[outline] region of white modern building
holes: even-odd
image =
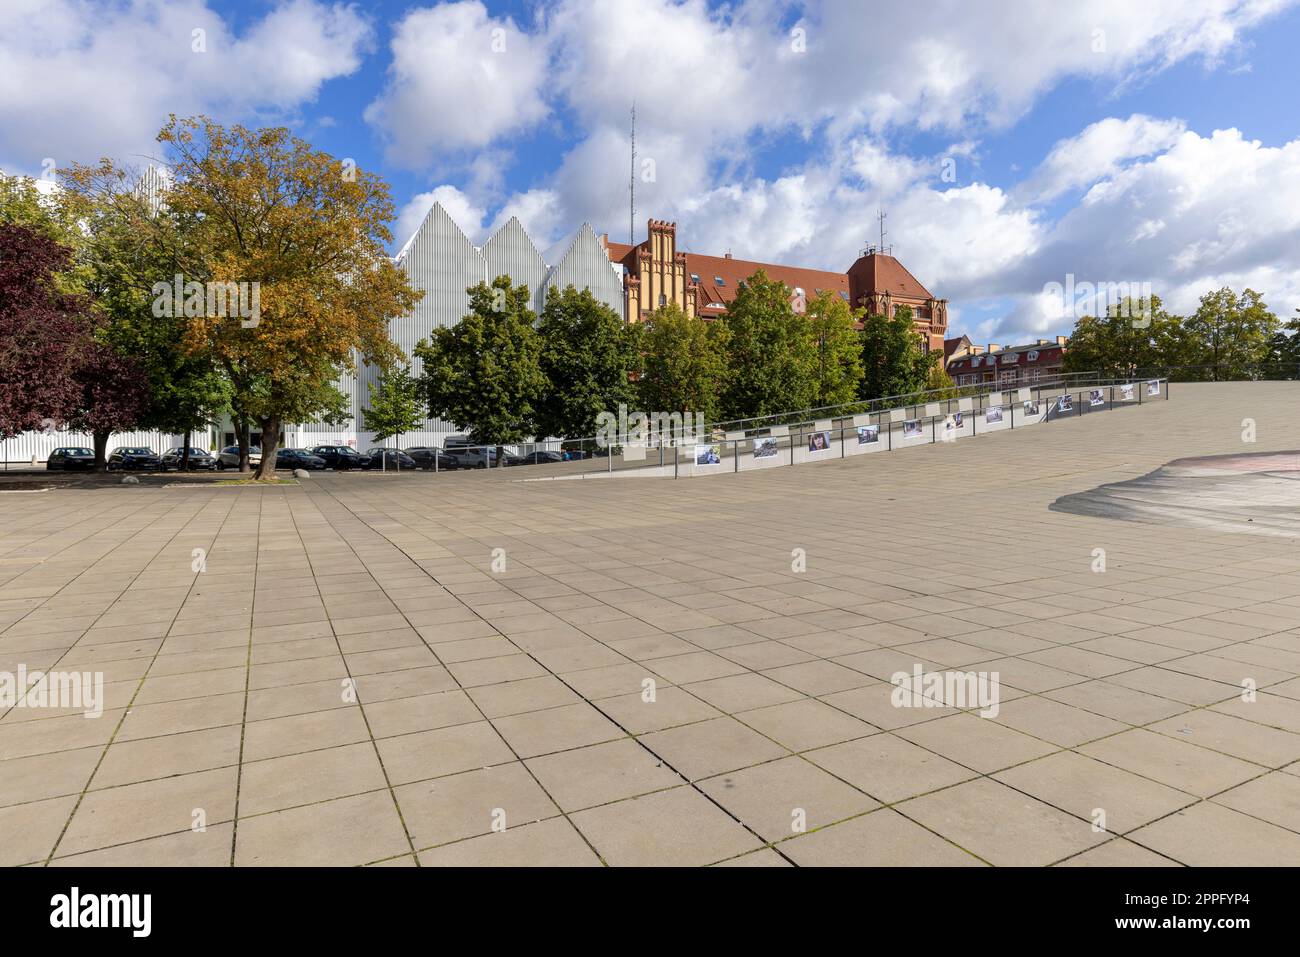
[[[411,360],[413,375],[422,370],[413,353],[417,342],[430,337],[434,328],[455,326],[469,311],[469,288],[507,274],[515,285],[528,285],[534,310],[540,314],[551,289],[584,288],[624,316],[623,266],[611,262],[607,249],[588,223],[543,255],[517,218],[512,218],[476,247],[440,204],[435,204],[394,260],[409,275],[412,286],[426,293],[412,313],[393,320],[389,332],[394,341]],[[363,410],[368,406],[378,370],[359,364],[358,376],[346,375],[338,385],[350,399],[351,421],[339,426],[311,423],[285,425],[284,446],[303,447],[321,444],[347,444],[364,450],[376,444],[364,425]],[[88,435],[52,431],[27,433],[0,444],[0,461],[23,463],[36,459],[43,462],[56,447],[92,444]],[[423,429],[402,436],[402,446],[442,446],[447,436],[459,433],[454,424],[429,418]],[[181,444],[181,437],[149,433],[114,434],[108,446],[149,445],[159,452]],[[191,439],[195,446],[221,448],[235,443],[233,425],[227,416],[205,436],[197,434]],[[253,430],[253,444],[260,442],[260,434]]]

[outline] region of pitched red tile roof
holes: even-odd
[[[896,298],[901,297],[910,299],[923,300],[934,298],[928,290],[893,256],[879,253],[874,253],[859,258],[848,270],[848,274],[854,278],[858,295],[889,292]]]

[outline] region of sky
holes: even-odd
[[[1070,332],[1075,308],[1058,291],[1068,283],[1127,283],[1156,293],[1172,311],[1190,314],[1202,294],[1225,285],[1257,289],[1279,316],[1294,318],[1300,299],[1300,0],[929,0],[888,4],[865,0],[735,0],[584,0],[343,3],[329,0],[3,0],[0,4],[0,170],[29,174],[105,156],[140,164],[157,154],[156,134],[169,115],[209,114],[221,122],[286,126],[313,145],[385,177],[395,200],[392,252],[407,240],[437,200],[476,243],[516,215],[542,250],[586,222],[620,242],[629,240],[630,107],[637,109],[636,241],[650,218],[676,221],[681,250],[844,271],[878,234],[877,210],[885,210],[886,245],[934,295],[949,299],[950,333],[1007,345]]]

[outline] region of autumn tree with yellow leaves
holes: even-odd
[[[409,312],[422,295],[385,253],[395,209],[387,185],[380,177],[316,149],[281,128],[251,130],[239,125],[226,128],[204,116],[182,119],[172,116],[158,137],[165,155],[166,184],[156,203],[141,203],[137,176],[107,159],[92,167],[74,167],[65,179],[85,202],[111,204],[120,215],[129,216],[140,242],[150,248],[149,263],[154,319],[175,324],[177,336],[191,354],[207,357],[228,380],[243,464],[247,461],[249,422],[261,429],[261,460],[255,478],[274,479],[279,434],[285,422],[336,421],[347,414],[337,382],[356,369],[357,358],[385,369],[402,356],[388,334],[389,320]],[[171,276],[156,276],[160,259],[175,270]]]

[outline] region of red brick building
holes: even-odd
[[[869,312],[892,316],[899,305],[909,306],[926,351],[942,349],[947,322],[947,300],[935,298],[896,258],[869,248],[843,273],[737,259],[728,254],[714,256],[676,250],[675,223],[649,220],[647,239],[633,246],[603,239],[610,261],[622,266],[627,320],[639,321],[658,308],[673,302],[689,315],[710,319],[723,315],[745,281],[761,268],[769,278],[784,282],[791,290],[796,307],[826,291],[836,292],[854,308],[864,308]]]
[[[1067,338],[1059,335],[1055,341],[1040,339],[1036,344],[1004,347],[994,344],[983,347],[971,344],[969,338],[963,337],[945,341],[946,370],[957,385],[994,384],[1007,387],[1031,385],[1056,379],[1060,377]]]

